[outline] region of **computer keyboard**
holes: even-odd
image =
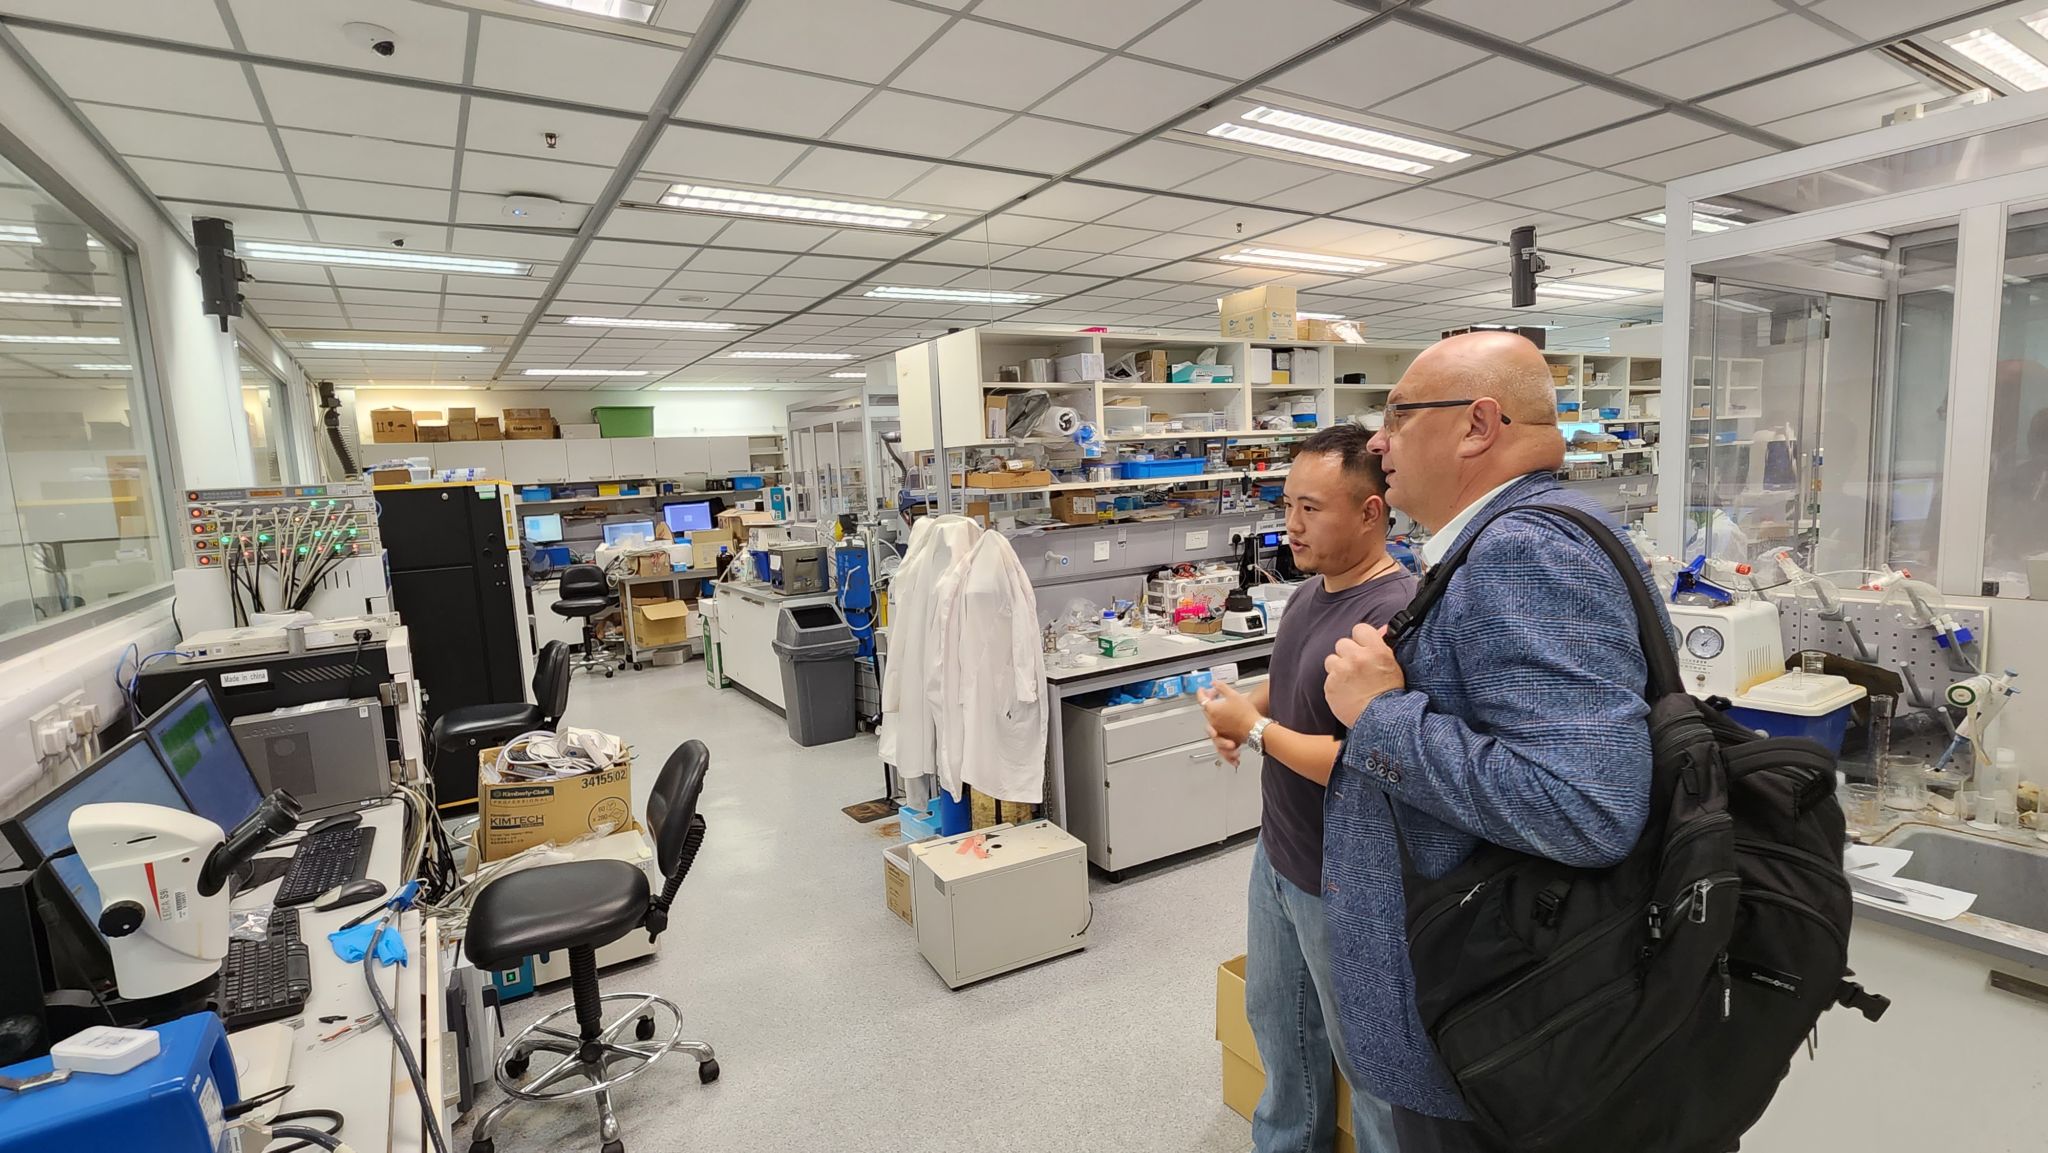
[[[367,869],[375,828],[357,826],[329,830],[319,834],[306,836],[300,843],[273,904],[282,907],[308,903],[336,886],[363,877]]]
[[[233,1031],[296,1015],[303,1010],[310,993],[310,954],[300,935],[300,915],[297,909],[273,908],[264,940],[232,939],[221,971],[218,1008],[227,1030]]]

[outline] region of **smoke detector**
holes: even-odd
[[[564,208],[562,202],[550,197],[531,194],[516,194],[505,197],[502,210],[505,216],[523,224],[551,225],[559,222],[563,218]]]

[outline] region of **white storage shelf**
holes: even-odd
[[[581,483],[618,480],[675,479],[695,474],[726,476],[781,471],[753,468],[748,436],[708,437],[615,438],[582,440],[510,440],[486,442],[447,442],[415,447],[426,450],[437,469],[479,468],[492,478],[515,483]]]

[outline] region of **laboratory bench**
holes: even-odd
[[[782,684],[780,660],[773,650],[781,609],[835,603],[832,592],[784,595],[767,586],[750,583],[728,582],[715,585],[714,600],[717,606],[717,625],[724,676],[751,696],[781,713],[786,707]]]

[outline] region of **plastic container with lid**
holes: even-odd
[[[1832,753],[1840,754],[1852,704],[1868,695],[1865,689],[1839,676],[1794,672],[1751,686],[1748,691],[1734,698],[1727,714],[1733,720],[1768,736],[1810,738],[1820,743]]]

